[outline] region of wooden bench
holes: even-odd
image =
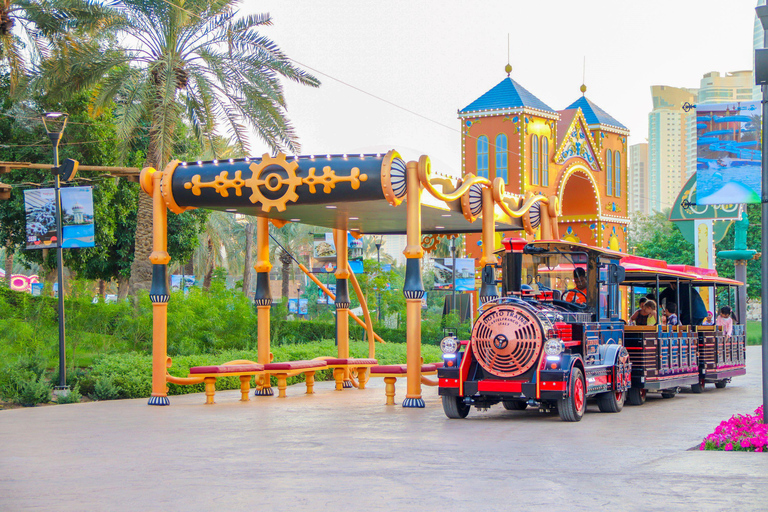
[[[398,378],[403,378],[407,376],[407,364],[400,365],[391,365],[373,366],[370,370],[371,377],[383,377],[385,383],[386,405],[395,405],[394,396],[395,398],[395,384]],[[438,367],[443,367],[443,362],[427,364],[421,365],[421,374],[423,378],[426,375],[436,375]],[[427,384],[432,385],[429,381]]]
[[[214,404],[215,386],[216,380],[221,377],[236,376],[240,378],[241,401],[249,401],[250,379],[256,375],[260,375],[264,373],[264,366],[255,362],[246,360],[238,360],[228,362],[222,365],[214,366],[202,366],[190,368],[189,378],[202,378],[205,385],[206,404]]]
[[[366,374],[368,369],[378,365],[378,360],[371,358],[331,358],[326,357],[318,359],[324,360],[328,367],[333,369],[333,374],[336,384],[336,390],[341,391],[345,387],[351,387],[351,382],[344,380],[345,374],[347,369],[356,373],[358,382],[358,389],[365,389],[365,385],[368,379]]]
[[[317,370],[327,369],[329,367],[324,360],[306,360],[302,361],[296,361],[272,363],[264,364],[263,373],[266,379],[273,375],[277,378],[278,386],[278,398],[286,398],[287,378],[301,374],[305,375],[307,394],[314,394],[314,377]]]

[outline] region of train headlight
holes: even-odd
[[[459,340],[453,336],[449,336],[442,339],[440,343],[440,348],[444,354],[455,354],[459,349],[460,345]]]
[[[550,356],[556,356],[562,353],[564,349],[563,343],[560,339],[554,338],[550,339],[545,343],[544,348],[545,353]]]

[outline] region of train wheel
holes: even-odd
[[[597,401],[600,412],[616,413],[620,412],[623,408],[625,400],[625,392],[618,392],[612,391],[597,395]]]
[[[645,389],[634,388],[630,388],[627,393],[627,400],[630,405],[639,406],[644,404],[646,400],[647,390]]]
[[[505,409],[508,410],[525,410],[528,405],[526,401],[518,400],[508,400],[502,402]]]
[[[715,387],[718,389],[722,389],[726,387],[728,381],[726,380],[722,380],[715,382]]]
[[[692,392],[696,394],[702,393],[705,389],[705,380],[703,376],[700,376],[698,384],[693,384],[691,387]]]
[[[578,368],[572,368],[569,384],[569,396],[558,400],[558,412],[560,417],[563,421],[576,422],[581,420],[584,414],[586,407],[586,387],[582,371]]]
[[[461,419],[466,418],[470,410],[470,406],[464,403],[463,398],[458,396],[450,396],[444,395],[442,398],[443,409],[447,417],[451,419]]]

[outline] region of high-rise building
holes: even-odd
[[[684,112],[683,107],[686,103],[693,105],[697,102],[697,90],[664,86],[651,86],[654,110],[649,114],[648,162],[648,192],[643,200],[645,204],[636,209],[643,211],[661,211],[672,206],[681,187],[695,170],[696,160],[696,132],[695,111]],[[637,191],[634,196],[643,198],[643,192]]]
[[[704,74],[700,82],[700,87],[697,100],[701,103],[721,103],[735,101],[751,101],[753,93],[754,77],[752,70],[739,71],[729,72],[722,76],[716,71],[711,72]]]
[[[639,143],[629,147],[628,187],[629,191],[628,207],[630,213],[637,212],[646,214],[650,213],[649,200],[648,143]]]

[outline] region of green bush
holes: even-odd
[[[65,394],[59,394],[55,400],[57,404],[65,404],[78,403],[82,400],[82,395],[80,392],[79,386],[75,385],[74,387],[70,389],[69,393]]]
[[[93,391],[90,395],[94,400],[112,400],[120,398],[120,389],[115,385],[110,377],[102,377],[96,381]]]
[[[34,406],[40,403],[46,403],[50,401],[52,390],[50,385],[46,379],[42,375],[36,378],[32,377],[21,382],[18,396],[12,401],[26,407]]]
[[[32,379],[37,378],[34,373],[21,367],[18,363],[6,364],[0,371],[0,399],[12,402],[16,402],[21,392],[24,383]]]

